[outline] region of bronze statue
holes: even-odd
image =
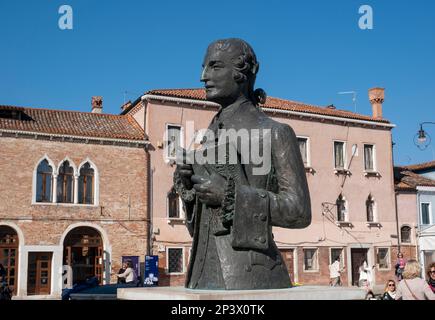
[[[240,39],[226,39],[213,42],[209,46],[204,60],[201,80],[205,85],[207,100],[219,103],[221,108],[212,121],[208,129],[219,137],[212,141],[204,140],[202,146],[203,150],[212,150],[219,143],[220,131],[233,129],[235,133],[241,130],[270,132],[268,138],[250,139],[249,143],[260,143],[263,151],[267,150],[270,158],[270,170],[262,174],[254,173],[259,164],[241,160],[245,154],[239,149],[240,145],[236,143],[237,163],[193,164],[178,163],[174,176],[174,185],[183,202],[187,218],[186,224],[193,239],[191,256],[185,286],[192,289],[271,289],[292,287],[287,268],[273,239],[272,226],[287,228],[305,228],[311,223],[311,212],[309,192],[303,163],[295,134],[291,127],[273,120],[263,113],[257,104],[265,102],[265,92],[260,89],[254,90],[254,85],[259,66],[254,52],[250,45]]]

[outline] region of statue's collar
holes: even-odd
[[[236,112],[237,111],[239,110],[239,107],[246,103],[247,103],[251,102],[246,98],[241,98],[236,101],[228,106],[224,108],[221,107],[215,117],[215,120],[224,121],[225,121],[232,118]]]

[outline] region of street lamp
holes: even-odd
[[[431,142],[431,138],[429,134],[423,129],[423,125],[428,124],[434,124],[435,126],[435,122],[422,122],[424,123],[420,123],[420,129],[414,138],[414,143],[420,150],[424,150],[428,147]]]

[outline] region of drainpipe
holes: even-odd
[[[395,143],[393,142],[392,142],[392,146],[391,151],[392,149],[392,154],[391,159],[392,159],[393,179],[393,188],[394,192],[395,208],[395,216],[396,224],[397,242],[398,252],[401,252],[400,240],[399,221],[398,211],[397,198],[398,193],[395,189],[394,178],[394,147]],[[391,142],[392,140],[392,132],[391,134]]]

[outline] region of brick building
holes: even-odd
[[[394,266],[399,244],[393,176],[391,123],[382,117],[382,104],[384,100],[384,89],[374,88],[369,91],[369,99],[372,105],[372,115],[368,116],[337,109],[333,106],[322,107],[269,97],[261,109],[278,121],[290,124],[298,137],[300,148],[305,164],[312,205],[312,223],[307,229],[297,230],[274,228],[275,240],[285,260],[293,281],[305,284],[329,284],[329,264],[339,254],[345,271],[342,278],[344,285],[352,285],[358,282],[358,268],[363,258],[367,260],[369,265],[374,265],[373,273],[375,284],[384,284],[388,278],[394,277]],[[150,239],[153,253],[159,255],[160,275],[160,285],[183,285],[190,255],[191,239],[186,229],[182,207],[172,188],[172,177],[175,166],[173,152],[178,145],[185,147],[192,143],[197,144],[198,140],[192,141],[189,131],[197,132],[207,127],[219,106],[205,100],[205,91],[201,89],[166,89],[150,91],[132,103],[124,104],[122,114],[131,114],[142,127],[149,140],[150,167],[149,176],[151,230]],[[401,246],[406,256],[415,256],[415,239]],[[399,222],[403,224],[413,224],[416,217],[405,214]],[[193,120],[194,130],[187,128]]]
[[[148,162],[144,132],[132,116],[102,114],[102,100],[98,97],[93,99],[92,113],[4,106],[0,106],[0,261],[6,268],[8,282],[18,296],[39,295],[60,297],[62,285],[62,265],[72,266],[74,283],[96,274],[102,283],[109,283],[112,277],[111,272],[119,269],[122,255],[134,255],[143,257],[147,250],[147,202],[148,196],[146,187]]]

